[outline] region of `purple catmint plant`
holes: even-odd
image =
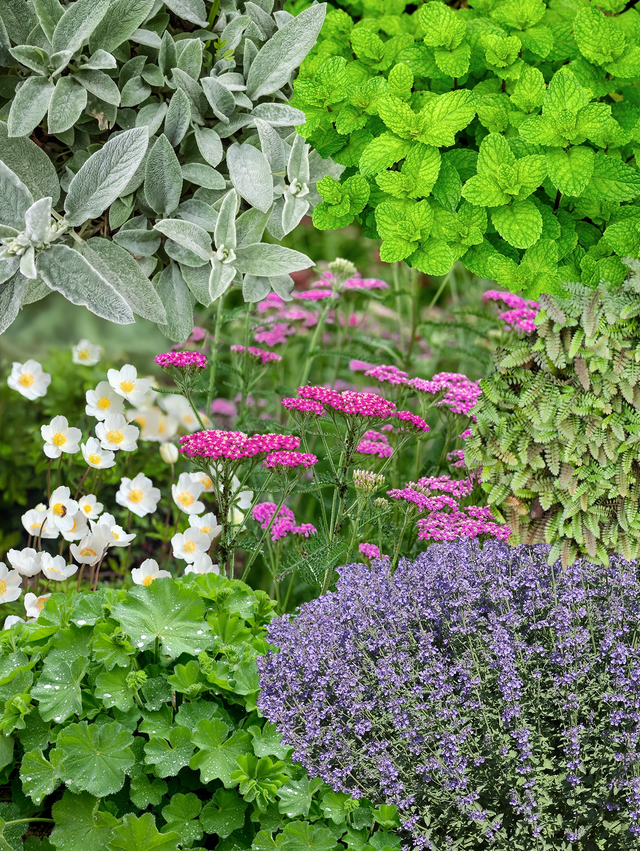
[[[488,848],[537,850],[638,849],[640,842],[640,651],[639,647],[640,581],[637,564],[613,555],[607,569],[579,559],[563,573],[560,562],[547,566],[548,545],[510,547],[500,540],[461,539],[432,545],[413,562],[403,558],[394,572],[388,559],[341,567],[336,590],[301,606],[297,615],[278,618],[268,627],[268,640],[276,649],[258,660],[262,686],[257,708],[279,729],[295,760],[337,790],[376,804],[395,804],[400,814],[405,848],[439,851],[455,839],[455,847],[475,851]]]

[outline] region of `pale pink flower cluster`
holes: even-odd
[[[257,359],[261,360],[263,364],[274,361],[282,361],[282,356],[276,353],[263,350],[250,346],[246,349],[248,353]],[[242,345],[231,345],[230,350],[235,353],[244,353],[246,348]]]
[[[215,416],[230,418],[235,418],[237,415],[237,406],[233,401],[222,398],[217,398],[211,403],[210,413]]]
[[[297,525],[295,521],[295,514],[286,506],[282,505],[278,511],[270,530],[270,534],[273,541],[277,541],[285,537],[290,534],[297,534],[307,538],[311,535],[316,533],[316,528],[311,524],[303,524]],[[264,502],[255,506],[253,510],[253,517],[260,525],[263,530],[267,529],[275,512],[277,507],[274,503]]]
[[[314,454],[292,451],[276,451],[269,454],[262,464],[265,468],[282,470],[295,468],[301,466],[307,468],[312,466],[318,463],[318,459]]]
[[[293,293],[293,298],[299,300],[313,301],[314,302],[323,300],[327,298],[333,298],[338,296],[332,289],[315,288],[307,290]]]
[[[291,435],[271,434],[256,435],[250,436],[238,431],[208,430],[194,433],[180,438],[180,452],[190,457],[204,457],[214,459],[239,460],[282,450],[288,451],[297,450],[300,444],[300,438]]]
[[[359,545],[359,552],[367,558],[372,559],[380,557],[380,551],[379,547],[374,544],[364,542]]]
[[[478,506],[470,506],[465,509],[450,514],[439,512],[435,512],[428,517],[417,521],[418,535],[419,540],[452,541],[459,537],[473,538],[483,534],[487,534],[505,541],[510,537],[510,528],[505,525],[501,526],[494,521],[489,520],[489,517],[494,518],[487,506],[488,515],[468,516],[462,512],[466,510],[470,515],[474,509],[479,512],[486,510]]]
[[[404,372],[393,365],[382,365],[372,368],[365,372],[365,377],[372,377],[381,382],[393,384],[403,384],[407,383],[408,373]]]
[[[278,323],[269,327],[258,327],[254,335],[254,339],[258,342],[273,346],[286,343],[287,337],[296,333],[295,328],[287,323]]]
[[[389,284],[381,280],[373,278],[362,278],[358,275],[356,275],[345,281],[342,285],[343,289],[360,290],[389,289]],[[327,272],[322,275],[321,280],[314,283],[321,284],[330,284],[332,280],[331,272]]]
[[[396,407],[394,403],[376,394],[357,391],[348,391],[338,392],[326,387],[311,385],[298,388],[299,397],[316,401],[331,408],[336,411],[345,415],[352,415],[382,419],[386,419],[394,414]]]
[[[174,367],[180,369],[205,369],[208,365],[208,359],[202,353],[189,351],[181,352],[170,351],[172,352],[160,354],[154,358],[154,362],[164,368]]]
[[[482,392],[478,383],[472,381],[462,374],[442,372],[435,375],[429,380],[418,378],[411,379],[407,384],[420,392],[435,394],[445,390],[447,391],[444,397],[435,406],[448,406],[453,413],[468,414],[475,406]],[[472,418],[475,423],[477,418],[472,414]]]
[[[394,416],[415,431],[427,432],[431,429],[424,419],[408,411],[397,411]]]
[[[356,359],[352,359],[349,363],[349,370],[355,372],[361,372],[375,368],[375,365],[362,361]]]
[[[499,314],[499,318],[506,322],[507,324],[512,325],[528,333],[533,333],[536,329],[534,320],[541,306],[536,302],[529,299],[524,299],[508,292],[501,292],[494,290],[490,290],[484,293],[482,297],[484,301],[490,300],[501,301],[513,309]]]
[[[286,302],[274,293],[270,293],[265,299],[258,304],[258,313],[266,313],[270,311],[275,311],[274,320],[277,319],[288,322],[302,321],[302,327],[314,327],[317,323],[317,313],[313,311]]]
[[[362,454],[375,455],[381,458],[385,458],[390,457],[393,453],[393,448],[389,445],[389,441],[384,433],[373,430],[368,430],[364,435],[357,448],[357,451]]]
[[[320,403],[310,399],[304,399],[294,398],[284,398],[281,403],[282,405],[290,410],[294,410],[304,414],[309,414],[321,416],[326,414],[325,410]]]

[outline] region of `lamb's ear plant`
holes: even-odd
[[[57,0],[10,0],[0,5],[0,285],[0,333],[12,323],[21,307],[55,292],[118,324],[133,323],[135,313],[155,322],[170,339],[184,342],[192,328],[194,302],[208,306],[234,282],[241,287],[246,301],[260,301],[272,288],[287,301],[294,286],[289,273],[312,266],[310,257],[279,245],[261,243],[265,232],[280,240],[320,201],[315,184],[328,175],[338,178],[344,168],[312,151],[294,131],[305,115],[289,105],[292,76],[315,42],[325,17],[325,4],[315,3],[295,18],[273,0],[215,0],[77,0],[64,6]]]
[[[306,113],[306,123],[298,130],[316,150],[346,167],[340,181],[328,175],[317,186],[324,200],[313,212],[314,225],[322,229],[342,227],[357,219],[368,236],[382,239],[381,258],[389,262],[403,261],[426,274],[445,275],[457,259],[473,272],[533,299],[542,293],[566,294],[562,283],[575,280],[594,288],[602,278],[620,284],[626,273],[622,258],[640,256],[640,213],[635,201],[640,195],[640,176],[636,156],[640,139],[640,97],[635,82],[640,74],[640,32],[638,12],[618,0],[603,5],[511,0],[473,2],[457,9],[439,2],[408,4],[340,0],[342,8],[329,11],[316,46],[302,64],[291,103]]]

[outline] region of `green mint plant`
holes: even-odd
[[[398,838],[385,828],[398,824],[395,807],[375,808],[334,791],[320,780],[310,780],[275,730],[256,710],[258,687],[257,657],[267,652],[266,627],[274,616],[274,604],[265,593],[212,574],[187,581],[160,578],[131,592],[102,588],[94,594],[56,593],[45,602],[37,621],[7,628],[0,636],[0,777],[12,790],[12,804],[0,804],[0,835],[4,849],[23,849],[22,837],[32,823],[49,830],[48,842],[58,851],[102,848],[112,851],[128,848],[202,849],[215,840],[219,849],[310,848],[344,851],[343,836],[365,849],[399,848]]]
[[[617,0],[599,6],[589,3],[569,6],[553,0],[479,0],[455,9],[441,2],[408,4],[342,0],[327,15],[317,43],[302,65],[291,104],[305,112],[307,122],[296,130],[319,152],[346,167],[340,179],[325,177],[317,186],[324,200],[314,211],[313,222],[320,229],[338,228],[357,220],[367,236],[382,239],[380,257],[387,262],[402,261],[428,275],[445,275],[457,259],[473,272],[533,299],[542,293],[566,295],[565,281],[578,281],[594,289],[602,278],[619,285],[626,275],[625,257],[637,258],[640,250],[636,199],[640,196],[640,175],[636,159],[639,140],[640,100],[635,82],[640,72],[638,12]]]
[[[247,301],[258,301],[274,288],[287,300],[294,285],[289,273],[311,267],[312,261],[302,253],[262,241],[266,229],[274,240],[282,239],[320,200],[315,184],[327,174],[337,178],[344,169],[311,150],[293,129],[305,120],[302,112],[289,106],[292,76],[312,46],[324,20],[325,5],[316,3],[295,18],[273,0],[256,2],[195,0],[77,0],[64,6],[57,0],[9,1],[0,8],[0,192],[5,200],[0,211],[0,333],[12,323],[22,305],[38,301],[53,291],[118,324],[133,323],[135,313],[155,322],[170,339],[182,342],[190,335],[195,301],[207,307],[235,282]]]

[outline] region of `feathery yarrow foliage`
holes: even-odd
[[[615,555],[608,569],[580,560],[563,572],[560,563],[546,565],[547,545],[511,547],[500,541],[460,541],[433,545],[413,562],[403,558],[394,573],[387,559],[341,567],[337,590],[300,607],[299,615],[277,618],[268,626],[267,640],[279,650],[258,659],[261,689],[257,706],[283,735],[283,742],[295,748],[292,757],[339,792],[397,806],[407,848],[435,851],[450,845],[465,849],[578,848],[630,849],[637,847],[640,815],[638,725],[640,649],[636,648],[640,585],[637,566]]]
[[[640,467],[638,449],[640,438],[640,355],[636,354],[640,343],[640,263],[630,260],[633,270],[625,285],[611,288],[601,282],[595,290],[582,284],[568,282],[569,298],[539,296],[542,307],[535,319],[536,330],[507,349],[500,347],[491,355],[497,372],[479,382],[483,392],[473,410],[476,422],[464,448],[464,462],[470,469],[482,464],[481,483],[496,519],[507,522],[512,531],[511,543],[550,543],[549,564],[560,557],[565,567],[581,555],[606,565],[610,554],[618,552],[628,559],[636,559],[640,551],[640,523],[638,519],[638,497],[640,493]]]
[[[194,302],[209,305],[233,283],[241,285],[245,301],[259,301],[273,289],[288,301],[294,285],[289,273],[311,267],[311,259],[297,251],[261,242],[265,229],[276,239],[282,239],[320,199],[315,183],[326,174],[338,178],[344,167],[322,159],[293,129],[305,120],[302,112],[289,106],[292,76],[314,43],[325,16],[325,4],[315,4],[294,19],[277,1],[212,0],[77,0],[63,5],[57,0],[7,0],[0,4],[0,219],[0,333],[13,322],[21,306],[42,299],[53,290],[116,324],[133,323],[135,313],[155,322],[170,339],[183,343],[192,331]]]
[[[559,0],[476,0],[453,8],[439,1],[409,5],[403,0],[339,0],[340,9],[329,10],[317,44],[302,64],[291,103],[306,113],[306,123],[297,129],[320,154],[346,166],[340,181],[325,176],[317,186],[324,200],[313,212],[313,223],[320,229],[342,228],[357,218],[368,236],[382,239],[381,258],[388,262],[402,261],[426,274],[444,275],[458,259],[471,271],[533,299],[541,293],[562,293],[563,282],[576,280],[593,287],[603,278],[620,283],[626,273],[620,258],[640,252],[640,213],[633,202],[640,194],[640,175],[635,157],[640,136],[640,95],[634,81],[640,76],[640,16],[623,1],[564,3]]]

